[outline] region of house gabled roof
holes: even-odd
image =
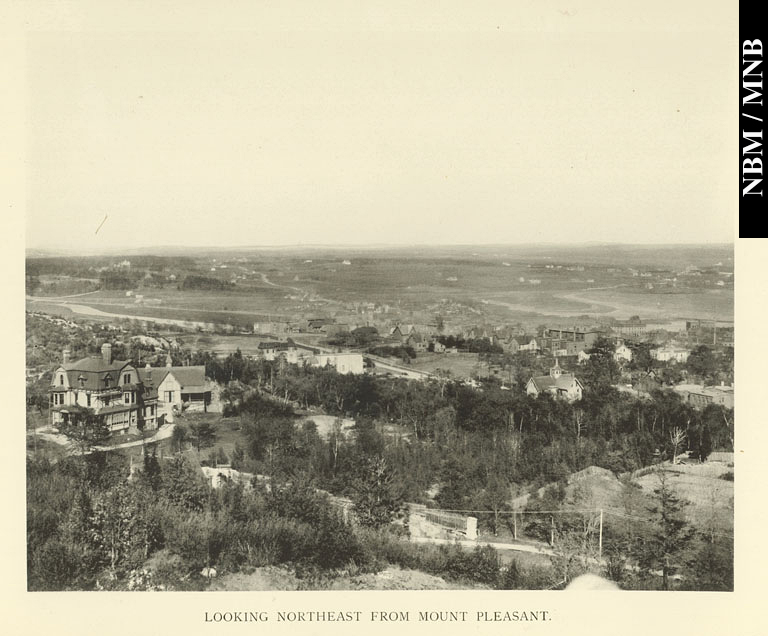
[[[138,369],[140,379],[143,384],[156,392],[157,388],[172,367],[152,367],[148,368],[142,368]]]
[[[198,366],[174,367],[168,368],[168,374],[172,375],[179,383],[183,391],[192,392],[206,392],[205,377],[205,365]]]
[[[398,333],[403,336],[411,335],[415,335],[416,331],[414,325],[410,324],[398,324],[398,325],[390,329],[389,335],[395,335]]]
[[[531,379],[538,391],[545,391],[553,388],[559,390],[567,391],[572,385],[574,381],[581,387],[583,388],[583,386],[579,380],[572,374],[568,373],[564,373],[556,378],[549,375],[532,377]]]
[[[205,378],[205,365],[187,366],[159,367],[139,369],[139,376],[145,385],[151,388],[150,397],[156,397],[158,387],[169,374],[173,376],[185,392],[203,392],[207,391]],[[151,371],[151,381],[149,377]]]

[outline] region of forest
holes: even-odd
[[[617,392],[606,373],[586,373],[584,400],[574,403],[525,395],[523,372],[509,391],[492,379],[476,389],[444,377],[425,383],[372,375],[340,375],[334,371],[247,358],[238,352],[223,359],[199,351],[190,362],[206,365],[207,375],[223,384],[224,415],[218,423],[178,424],[173,433],[173,455],[158,457],[152,446],[145,449],[143,466],[128,479],[130,468],[120,453],[90,453],[51,463],[41,459],[28,461],[28,556],[30,589],[204,589],[208,582],[198,574],[206,566],[233,573],[272,564],[291,568],[309,589],[318,589],[339,572],[371,572],[391,564],[423,570],[468,585],[539,590],[595,568],[627,589],[732,589],[732,537],[688,522],[684,514],[686,503],[674,494],[661,470],[659,484],[651,498],[639,492],[627,476],[670,459],[684,450],[701,462],[714,450],[733,450],[733,411],[714,405],[695,411],[671,391],[655,391],[648,400]],[[542,568],[502,559],[491,547],[467,552],[455,547],[415,545],[402,540],[408,533],[406,502],[449,510],[477,510],[481,531],[491,535],[510,532],[509,499],[532,492],[521,527],[526,536],[554,546],[550,566]],[[565,487],[568,475],[593,465],[623,477],[626,518],[640,517],[643,523],[613,523],[606,526],[604,562],[595,561],[596,537],[593,517],[577,514]],[[240,441],[226,461],[237,470],[260,476],[251,483],[211,489],[198,470],[198,457],[181,451],[212,446],[223,425],[236,432]],[[351,435],[338,426],[325,437],[301,417],[312,411],[355,420]],[[353,502],[354,520],[345,519],[330,495],[346,497]],[[534,512],[552,510],[565,514],[538,516]]]

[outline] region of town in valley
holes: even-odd
[[[574,584],[626,590],[733,590],[734,389],[733,245],[566,244],[402,247],[161,248],[76,255],[28,249],[26,263],[27,564],[29,590],[569,589]]]

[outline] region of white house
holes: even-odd
[[[155,388],[157,393],[158,415],[164,415],[167,421],[172,422],[175,414],[185,409],[205,411],[211,402],[211,388],[205,377],[205,366],[199,366],[169,366],[156,368],[146,367],[140,370],[140,376],[144,384]]]
[[[651,358],[660,361],[665,362],[673,360],[679,363],[686,363],[690,353],[688,350],[672,347],[663,347],[665,348],[654,349],[650,351]]]
[[[632,351],[622,342],[616,346],[613,357],[616,362],[626,361],[628,362],[632,360]]]
[[[273,341],[261,342],[258,346],[259,354],[263,356],[267,361],[272,361],[282,356],[289,362],[294,363],[298,363],[299,359],[299,354],[297,346],[293,342]]]
[[[338,373],[345,374],[364,374],[364,367],[363,356],[359,353],[317,353],[307,358],[307,363],[312,366],[323,367],[329,365],[335,368]]]
[[[565,399],[569,401],[576,401],[582,399],[583,385],[572,373],[564,373],[560,367],[556,358],[554,367],[550,368],[550,373],[546,376],[538,376],[530,378],[526,386],[526,390],[527,394],[536,397],[545,392],[549,393],[555,397]]]

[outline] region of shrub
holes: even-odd
[[[90,566],[94,565],[94,560],[89,553],[80,546],[70,546],[57,539],[51,539],[33,554],[28,564],[28,585],[30,590],[52,590],[85,589],[92,584],[92,577],[88,575],[92,570]]]

